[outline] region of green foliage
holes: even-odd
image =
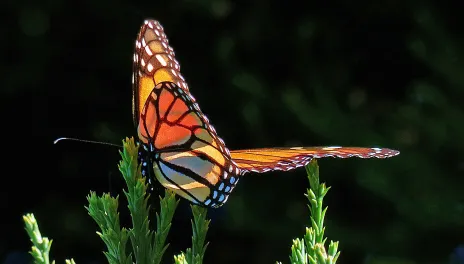
[[[89,207],[87,207],[89,214],[97,223],[102,231],[97,233],[106,244],[108,250],[105,254],[110,264],[123,263],[128,264],[134,262],[144,264],[153,263],[157,264],[160,263],[164,253],[168,246],[165,242],[171,226],[171,222],[176,208],[178,204],[178,200],[173,193],[167,190],[165,196],[160,199],[160,212],[156,214],[156,231],[151,230],[149,216],[150,212],[149,197],[147,193],[148,185],[145,178],[141,175],[137,160],[137,156],[138,148],[135,144],[133,139],[128,139],[123,143],[124,147],[121,153],[122,159],[119,164],[119,168],[127,185],[127,190],[124,191],[132,221],[132,228],[126,229],[119,226],[118,201],[119,197],[113,198],[108,194],[98,197],[94,192],[88,197]],[[126,254],[127,250],[126,246],[129,238],[131,242],[132,250],[130,254]]]
[[[188,248],[185,254],[182,252],[178,255],[174,257],[175,263],[182,263],[199,264],[203,263],[203,257],[205,253],[207,246],[205,243],[206,235],[210,221],[211,220],[206,220],[207,209],[205,208],[194,205],[191,206],[193,215],[192,228],[193,232],[192,239],[192,248]]]
[[[25,228],[33,244],[30,253],[34,259],[34,263],[39,264],[43,264],[56,263],[53,261],[50,262],[49,255],[52,243],[52,241],[47,238],[42,236],[38,226],[38,224],[33,214],[27,214],[22,218],[25,223]],[[66,264],[75,264],[74,259],[69,259],[71,260],[65,259]]]
[[[109,263],[121,263],[128,264],[132,263],[132,258],[131,254],[127,255],[126,247],[129,236],[129,230],[120,227],[118,209],[118,197],[114,198],[107,194],[103,194],[103,196],[99,197],[93,192],[87,197],[89,204],[87,208],[89,214],[97,223],[101,231],[97,233],[105,243],[108,251],[104,253],[107,258]]]
[[[290,262],[293,264],[335,264],[340,254],[341,253],[337,251],[339,242],[335,242],[331,241],[327,251],[325,247],[326,238],[324,238],[324,233],[325,229],[324,224],[324,220],[327,209],[327,207],[323,208],[323,198],[331,187],[327,188],[324,183],[320,184],[319,179],[319,168],[315,159],[314,159],[305,167],[310,185],[306,195],[309,201],[309,205],[308,205],[310,213],[311,227],[306,228],[306,233],[302,239],[294,239],[291,249]]]
[[[166,239],[170,229],[172,220],[179,201],[172,191],[166,190],[164,197],[160,197],[160,208],[156,215],[156,229],[152,231],[149,218],[150,212],[148,188],[146,179],[142,177],[137,161],[138,148],[135,144],[133,138],[123,141],[124,149],[120,152],[122,159],[119,164],[119,168],[127,185],[127,190],[124,191],[132,221],[132,228],[121,227],[118,213],[119,197],[112,197],[106,193],[99,197],[94,191],[87,198],[89,204],[86,208],[89,214],[99,226],[100,230],[97,234],[104,242],[107,248],[105,255],[110,264],[123,264],[138,263],[145,264],[160,263],[167,248]],[[175,263],[190,263],[201,264],[206,250],[205,240],[209,222],[206,218],[207,209],[192,204],[193,219],[192,224],[193,233],[192,242],[192,249],[187,249],[185,258],[183,253],[175,257]],[[32,213],[24,216],[26,228],[33,244],[31,253],[37,264],[49,264],[49,255],[51,243],[47,238],[42,238],[36,221]],[[127,241],[131,240],[132,250],[128,249]],[[74,259],[66,260],[66,263],[74,264]]]
[[[156,264],[160,263],[167,248],[166,239],[171,227],[171,222],[179,201],[172,191],[166,190],[164,197],[160,197],[160,208],[156,215],[156,229],[152,231],[149,218],[150,212],[148,188],[146,181],[142,176],[137,161],[138,148],[132,138],[124,141],[124,149],[120,152],[122,159],[119,168],[127,185],[127,190],[124,191],[132,221],[132,228],[121,227],[118,210],[119,202],[119,196],[113,197],[106,193],[99,197],[94,191],[87,198],[89,204],[86,208],[89,214],[99,226],[98,236],[103,240],[107,248],[104,254],[110,264],[152,263]],[[310,185],[306,195],[309,202],[311,228],[306,228],[306,233],[303,238],[294,239],[291,249],[290,262],[298,264],[335,264],[340,254],[337,250],[338,242],[330,242],[328,250],[325,249],[324,220],[327,208],[323,208],[323,199],[330,188],[326,188],[325,184],[319,184],[319,169],[315,159],[306,168]],[[192,223],[192,247],[174,257],[174,263],[179,264],[202,264],[208,243],[205,243],[210,220],[206,218],[207,209],[193,204],[191,208],[193,216]],[[37,264],[49,264],[49,254],[52,241],[45,237],[41,236],[37,222],[31,213],[23,217],[29,235],[33,244],[31,253]],[[65,260],[69,264],[74,264],[74,260]],[[131,244],[131,251],[127,244],[129,240]]]

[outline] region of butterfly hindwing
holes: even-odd
[[[147,148],[150,164],[153,168],[155,176],[161,184],[195,203],[202,204],[214,207],[220,205],[227,200],[228,191],[232,191],[233,187],[237,181],[234,176],[239,170],[231,160],[228,150],[198,106],[189,93],[172,82],[163,82],[155,86],[149,95],[141,112],[138,124],[138,136],[143,145]],[[152,169],[147,166],[146,170]]]
[[[175,54],[169,43],[163,28],[157,20],[146,20],[140,29],[135,45],[133,69],[133,116],[141,145],[139,159],[142,164],[142,172],[149,177],[154,173],[163,186],[173,190],[180,195],[193,202],[212,207],[217,207],[227,200],[227,196],[237,181],[235,177],[230,175],[240,172],[230,158],[229,151],[201,111],[189,91],[188,85],[180,72],[180,66],[175,58]]]

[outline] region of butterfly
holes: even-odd
[[[141,165],[142,174],[150,180],[155,177],[164,187],[172,190],[180,196],[195,204],[213,208],[220,207],[225,203],[236,185],[243,175],[250,172],[260,173],[278,170],[286,171],[307,165],[312,159],[330,157],[347,158],[351,157],[368,158],[386,158],[398,155],[399,151],[383,148],[342,147],[338,146],[320,147],[270,148],[239,150],[230,151],[199,107],[180,71],[180,66],[169,43],[163,28],[157,20],[146,20],[141,27],[136,41],[133,62],[133,117],[139,140],[139,161]]]

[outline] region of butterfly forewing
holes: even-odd
[[[175,57],[175,53],[168,43],[163,27],[156,20],[146,20],[140,30],[135,45],[133,69],[133,114],[134,120],[142,146],[139,159],[142,164],[142,173],[147,176],[155,175],[162,185],[174,191],[192,202],[211,207],[217,207],[223,204],[237,181],[234,175],[240,172],[230,157],[229,151],[224,144],[199,108],[193,97],[189,92],[188,86],[180,72],[180,66]]]
[[[174,83],[181,88],[188,91],[188,86],[180,72],[180,66],[175,57],[175,53],[169,43],[163,28],[158,21],[152,20],[146,20],[142,26],[136,39],[134,56],[133,61],[133,116],[136,126],[139,119],[139,115],[149,95],[154,87],[161,82],[170,82]]]
[[[312,159],[317,158],[333,157],[342,158],[358,157],[359,158],[386,158],[398,155],[399,151],[383,148],[374,148],[346,147],[333,146],[329,147],[305,147],[283,148],[268,148],[241,150],[233,150],[230,152],[232,158],[240,169],[242,173],[249,172],[263,172],[275,170],[281,170],[285,171],[307,165]]]

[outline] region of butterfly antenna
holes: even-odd
[[[86,140],[74,138],[72,138],[62,137],[57,139],[52,143],[56,144],[61,141],[67,140],[72,141],[82,142],[89,143],[105,145],[114,146],[119,148],[123,146],[122,145],[112,144],[114,143],[103,142],[90,140]]]

